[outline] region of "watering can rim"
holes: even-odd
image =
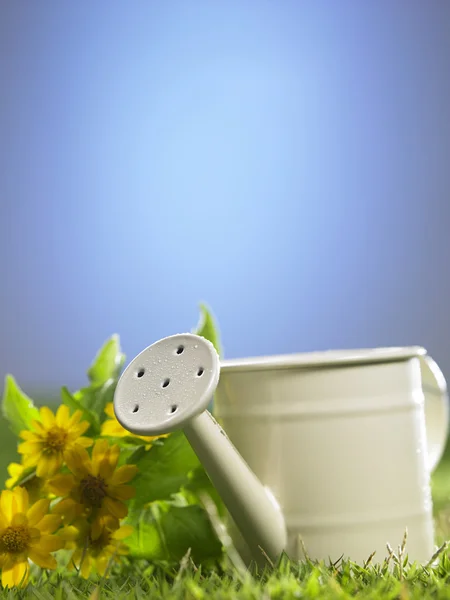
[[[244,371],[301,368],[303,369],[376,364],[402,361],[427,356],[427,350],[420,346],[406,346],[402,347],[388,347],[353,349],[338,349],[300,353],[269,355],[229,359],[221,359],[221,372],[225,373],[237,371]]]

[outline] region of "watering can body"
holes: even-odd
[[[114,401],[116,415],[121,424],[134,433],[154,434],[182,428],[229,511],[228,528],[238,550],[246,562],[264,563],[267,557],[274,561],[284,550],[292,559],[302,559],[306,552],[310,558],[335,561],[343,556],[362,563],[375,551],[381,561],[387,553],[386,544],[397,547],[408,530],[407,550],[411,560],[428,561],[435,549],[430,484],[430,474],[441,458],[448,434],[448,402],[445,380],[434,361],[420,347],[326,352],[220,361],[209,342],[191,333],[164,339],[144,350],[125,370],[118,384]],[[144,364],[152,374],[146,383],[136,375]],[[174,385],[168,393],[156,384],[167,381],[169,371]],[[147,412],[133,413],[137,396]],[[214,418],[206,409],[213,395],[214,399]],[[184,358],[181,364],[177,352],[182,346]],[[182,397],[173,414],[174,399]]]

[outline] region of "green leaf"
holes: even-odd
[[[206,493],[212,500],[215,504],[218,511],[219,516],[224,516],[226,512],[225,506],[203,467],[201,465],[189,474],[189,482],[182,488],[190,504],[201,504],[200,497],[199,498],[200,493]]]
[[[107,418],[104,411],[107,404],[113,401],[115,391],[125,360],[125,355],[121,352],[119,339],[119,335],[113,335],[103,346],[97,354],[91,366],[88,371],[88,376],[90,385],[76,392],[72,397],[94,415],[98,424],[100,424]]]
[[[74,394],[74,399],[80,403],[85,408],[95,414],[98,421],[101,424],[107,417],[104,411],[107,404],[113,402],[114,394],[119,379],[111,379],[102,384],[93,384],[89,387],[83,388]]]
[[[198,467],[200,463],[194,452],[182,432],[178,430],[162,440],[164,444],[154,445],[147,451],[142,447],[135,451],[128,459],[128,463],[137,465],[139,471],[131,483],[136,491],[135,497],[132,504],[135,509],[153,501],[169,499],[171,495],[179,491],[181,487],[189,483],[189,472]]]
[[[200,309],[200,317],[199,322],[193,332],[194,333],[207,339],[213,344],[219,356],[222,357],[223,353],[221,345],[219,330],[211,310],[202,302],[199,307]],[[214,397],[213,397],[208,407],[209,412],[213,412],[214,404]]]
[[[184,506],[186,507],[173,506],[166,512],[161,514],[159,525],[163,533],[166,546],[169,552],[170,559],[179,562],[186,553],[189,548],[191,549],[191,556],[194,562],[198,563],[204,560],[220,557],[222,550],[222,546],[215,533],[205,510],[197,505]]]
[[[83,414],[82,419],[88,421],[92,429],[93,434],[98,435],[100,431],[100,424],[99,419],[97,414],[87,408],[83,405],[77,400],[75,398],[66,387],[61,387],[61,397],[62,403],[69,407],[70,410],[74,412],[78,410],[81,410]],[[88,433],[90,433],[88,429]]]
[[[124,540],[130,550],[129,555],[134,558],[175,562],[179,562],[191,547],[191,556],[196,563],[217,558],[222,554],[222,547],[212,527],[206,512],[198,505],[180,505],[173,502],[153,502],[148,508],[130,511],[125,523],[134,526],[134,531],[132,535]]]
[[[118,335],[114,333],[104,344],[97,354],[87,373],[89,379],[92,384],[101,386],[111,379],[117,379],[125,361],[125,355],[121,352],[120,343],[120,339]]]
[[[200,309],[200,317],[199,322],[193,332],[194,333],[207,339],[213,344],[219,356],[222,356],[222,350],[219,330],[212,312],[203,302],[199,307]]]
[[[129,548],[129,556],[134,558],[151,560],[164,559],[168,559],[168,554],[163,542],[156,518],[151,508],[141,510],[131,511],[130,512],[125,522],[133,526],[134,530],[131,536],[125,539],[124,542]]]
[[[33,402],[20,388],[12,375],[7,375],[5,379],[5,384],[2,403],[2,412],[4,416],[8,421],[11,429],[16,435],[22,430],[31,428],[31,424],[33,420],[40,420],[40,415],[38,410],[35,406]]]
[[[128,463],[130,457],[136,450],[136,446],[124,446],[117,442],[119,438],[108,438],[110,445],[119,445],[120,451],[118,463],[118,467]]]

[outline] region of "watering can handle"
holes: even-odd
[[[420,363],[422,378],[422,385],[425,401],[424,405],[427,437],[428,453],[428,467],[431,473],[436,468],[443,454],[445,449],[449,431],[449,402],[447,386],[445,379],[440,369],[434,360],[429,355],[424,355],[420,357]]]

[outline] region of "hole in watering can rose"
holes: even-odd
[[[183,345],[179,345],[181,346],[178,346],[176,350],[176,354],[180,355],[181,354],[182,354],[184,350],[184,346]]]
[[[177,405],[172,405],[170,409],[169,414],[174,414],[178,409]]]
[[[132,412],[135,413],[137,413],[139,409],[139,405],[137,403],[134,407]]]
[[[169,385],[170,381],[170,378],[166,378],[162,383],[161,385],[164,389],[165,388]]]
[[[203,367],[199,367],[197,371],[197,375],[198,377],[202,376],[204,372],[204,368]]]
[[[145,370],[146,369],[142,368],[137,372],[137,377],[140,378],[145,374]]]

